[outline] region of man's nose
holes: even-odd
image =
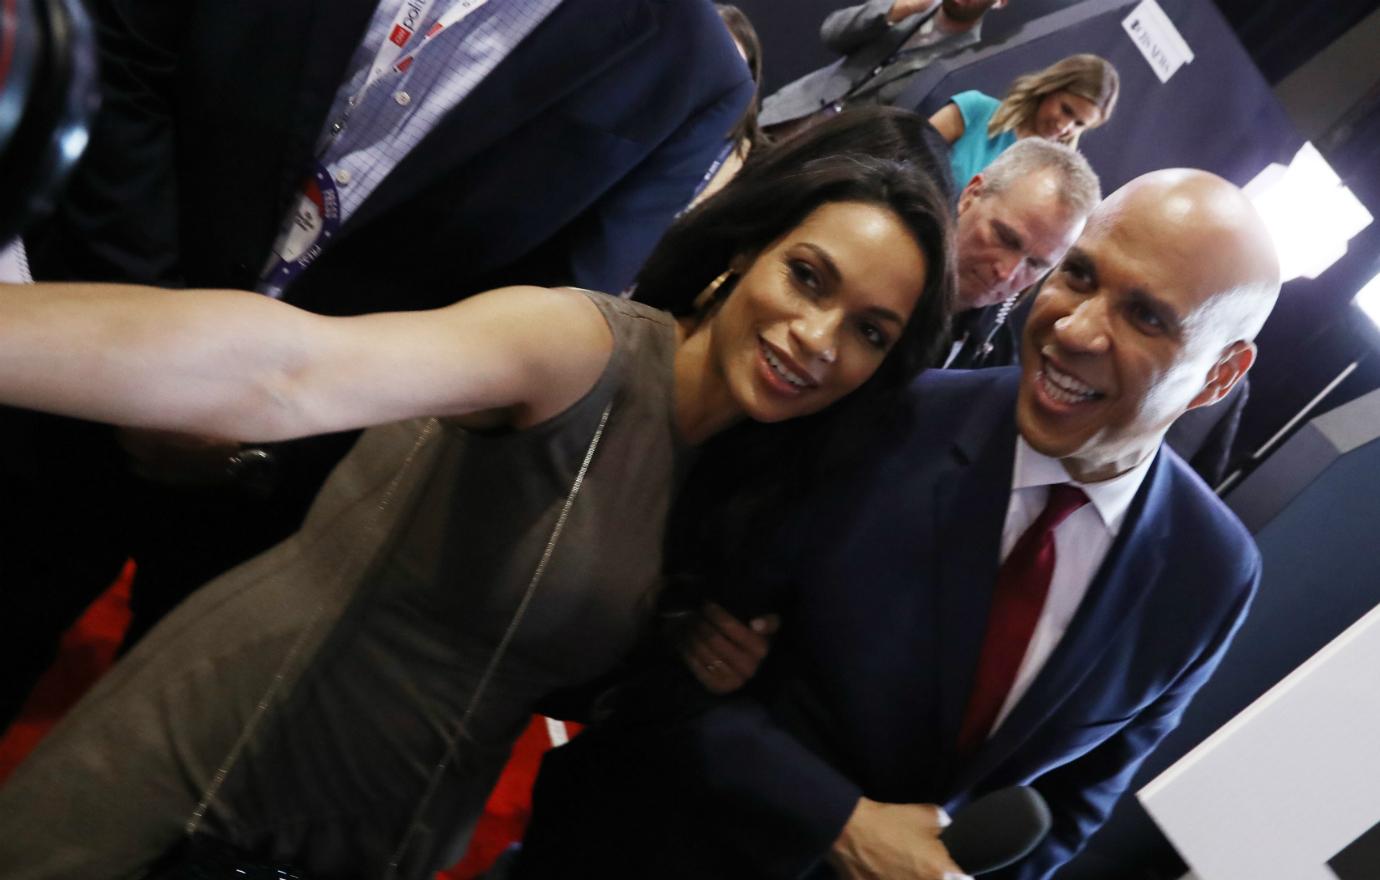
[[[996,281],[998,285],[1009,289],[1018,282],[1023,268],[1026,264],[1024,255],[1019,253],[1008,253],[1003,256],[997,265],[997,276]]]
[[[1055,337],[1060,346],[1070,351],[1090,353],[1101,353],[1108,349],[1110,342],[1107,326],[1107,307],[1100,296],[1092,296],[1083,299],[1067,314],[1057,320],[1054,325]]]

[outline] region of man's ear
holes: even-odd
[[[977,174],[961,189],[957,207],[957,213],[961,214],[967,210],[975,200],[981,196],[984,182],[982,174]]]
[[[1246,373],[1254,362],[1257,350],[1254,343],[1243,340],[1239,340],[1230,344],[1221,354],[1210,370],[1204,387],[1187,407],[1191,410],[1203,406],[1214,404],[1227,395],[1236,384]]]

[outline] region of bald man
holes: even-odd
[[[535,814],[516,876],[621,876],[692,877],[943,878],[959,872],[938,840],[941,806],[951,812],[989,791],[1023,783],[1039,789],[1053,810],[1053,833],[1025,859],[992,877],[1032,880],[1049,877],[1100,825],[1146,755],[1175,726],[1190,699],[1216,667],[1246,611],[1259,576],[1260,556],[1242,525],[1161,440],[1176,417],[1227,394],[1255,360],[1254,338],[1278,296],[1278,265],[1268,235],[1247,199],[1229,183],[1201,171],[1162,171],[1139,178],[1107,198],[1040,292],[1025,330],[1020,367],[969,372],[931,371],[913,387],[914,409],[903,431],[876,441],[863,468],[820,488],[753,575],[723,594],[777,585],[785,619],[778,642],[753,687],[695,717],[650,731],[609,728],[584,735],[548,756],[538,783]]]

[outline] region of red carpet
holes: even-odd
[[[80,620],[64,635],[59,656],[27,700],[21,715],[0,740],[0,784],[61,716],[110,665],[130,618],[128,604],[130,587],[134,574],[134,564],[130,562],[112,587],[88,608]],[[467,856],[457,865],[437,876],[446,880],[466,880],[479,876],[505,848],[522,836],[530,811],[530,792],[541,756],[553,743],[546,718],[535,717],[519,741],[479,824]],[[553,721],[558,737],[562,724]]]

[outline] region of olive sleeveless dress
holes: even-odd
[[[592,298],[614,331],[614,353],[597,384],[570,409],[531,430],[481,435],[432,419],[371,428],[327,481],[299,534],[198,590],[102,679],[0,790],[0,878],[62,880],[136,877],[188,832],[213,836],[269,860],[287,861],[318,878],[428,878],[462,853],[475,819],[538,697],[605,672],[628,650],[652,608],[667,508],[686,459],[674,425],[672,373],[675,328],[666,314],[625,300],[571,291]],[[606,424],[541,578],[519,623],[514,620],[605,412]],[[494,669],[487,668],[506,635],[507,651]]]

